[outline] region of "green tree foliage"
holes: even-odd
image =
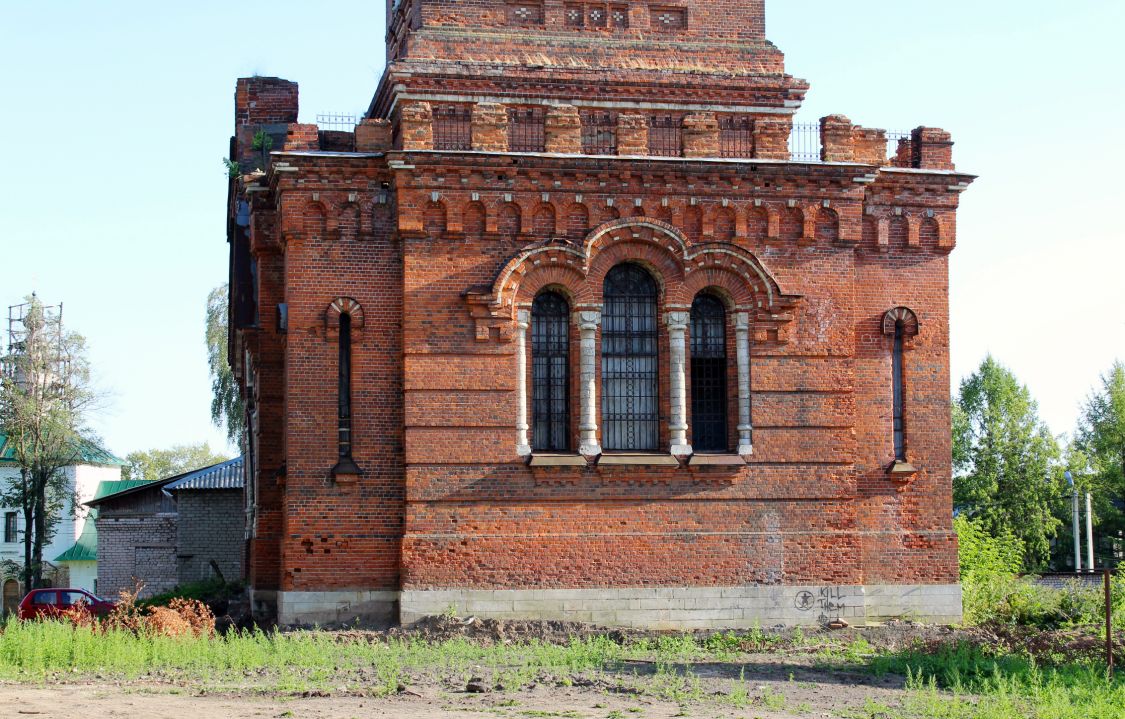
[[[1038,408],[1030,393],[1009,370],[989,356],[982,363],[976,372],[963,381],[954,403],[954,455],[955,461],[954,502],[959,512],[977,520],[983,530],[993,537],[1015,536],[1022,541],[1025,551],[1024,568],[1033,571],[1043,567],[1049,553],[1051,538],[1057,534],[1060,522],[1056,515],[1063,493],[1059,469],[1055,464],[1060,452],[1057,443],[1038,415]]]
[[[20,508],[24,521],[24,582],[27,587],[41,586],[43,567],[43,549],[50,541],[69,498],[67,468],[78,463],[91,446],[86,420],[99,398],[92,386],[84,339],[80,335],[64,331],[60,313],[50,311],[33,295],[27,299],[24,316],[7,354],[2,358],[0,378],[0,429],[6,436],[20,473],[0,488],[0,503]]]
[[[227,359],[229,314],[228,309],[229,296],[227,284],[214,289],[208,296],[206,311],[206,340],[212,387],[211,416],[216,426],[225,427],[229,442],[240,446],[245,427],[245,412],[238,385]]]
[[[175,446],[169,449],[156,449],[130,453],[126,458],[127,464],[122,473],[123,479],[152,481],[166,478],[226,461],[229,457],[211,450],[208,442],[199,444]]]
[[[1125,498],[1125,365],[1118,360],[1100,379],[1100,385],[1093,390],[1083,406],[1068,464],[1078,482],[1080,490],[1093,492],[1098,535],[1102,537],[1117,536],[1119,532],[1125,532],[1125,516],[1115,503]],[[1099,547],[1099,554],[1108,555],[1107,547]]]

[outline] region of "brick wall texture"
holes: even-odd
[[[138,582],[143,584],[142,598],[165,592],[176,586],[178,580],[176,554],[177,519],[175,514],[157,514],[126,517],[101,518],[97,519],[98,539],[98,592],[107,597],[115,597],[122,591],[132,591]]]
[[[240,490],[183,491],[177,492],[177,509],[179,517],[177,529],[177,543],[178,577],[181,584],[205,580],[216,576],[210,562],[216,562],[223,577],[229,581],[237,581],[242,577],[245,513],[243,494]]]
[[[834,115],[822,122],[823,162],[792,162],[787,145],[793,114],[809,85],[784,73],[784,57],[765,37],[763,2],[624,3],[626,19],[590,14],[614,3],[403,0],[390,10],[389,65],[358,138],[361,152],[317,152],[316,137],[275,145],[268,174],[235,179],[231,239],[256,259],[252,292],[260,322],[234,328],[232,362],[255,412],[251,435],[253,516],[249,572],[255,588],[293,592],[843,585],[952,585],[958,581],[951,503],[948,256],[955,244],[958,196],[973,178],[954,170],[949,134],[929,127],[916,129],[891,158],[885,134]],[[686,311],[699,291],[716,293],[727,305],[730,456],[739,444],[735,316],[749,318],[753,452],[737,464],[607,465],[532,466],[517,451],[519,313],[545,288],[561,292],[575,312],[600,309],[604,275],[621,262],[640,263],[658,281],[660,313]],[[236,154],[249,153],[247,128],[296,121],[296,85],[276,78],[249,78],[238,84]],[[906,455],[916,474],[892,477],[892,338],[884,334],[883,314],[901,306],[915,312],[921,329],[904,343]],[[340,299],[352,307],[352,455],[362,474],[336,477]],[[660,447],[670,447],[672,395],[668,326],[660,320]],[[577,456],[580,430],[580,327],[570,323],[570,456]],[[581,154],[590,114],[603,114],[615,146],[597,156]],[[530,141],[503,108],[540,109],[542,148],[513,152]],[[250,210],[247,223],[234,222],[240,203]],[[284,303],[288,327],[276,322]]]

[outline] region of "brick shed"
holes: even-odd
[[[105,483],[88,506],[96,509],[98,590],[105,596],[113,597],[123,590],[131,590],[139,580],[144,586],[141,598],[169,591],[176,586],[215,577],[215,566],[225,579],[233,581],[242,578],[245,522],[242,458],[157,481],[126,481]]]
[[[894,617],[957,620],[961,609],[951,495],[948,275],[960,196],[974,178],[954,168],[951,135],[931,126],[893,134],[831,114],[813,126],[793,123],[809,84],[786,73],[783,54],[766,38],[764,0],[688,0],[622,3],[551,0],[397,0],[388,3],[387,68],[354,132],[299,123],[297,84],[274,77],[237,81],[228,220],[231,289],[230,360],[248,406],[249,576],[257,605],[276,607],[282,623],[363,620],[406,623],[451,608],[481,616],[552,618],[660,628],[811,624],[842,618],[854,624]]]

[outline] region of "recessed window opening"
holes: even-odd
[[[701,293],[693,302],[691,314],[691,369],[692,445],[696,452],[723,452],[728,450],[727,399],[726,311],[722,303],[716,296]]]
[[[569,429],[569,323],[570,309],[566,299],[556,292],[547,291],[536,297],[532,309],[532,406],[533,450],[564,452],[570,450]]]
[[[607,274],[604,285],[604,298],[602,344],[603,422],[603,446],[608,451],[651,451],[659,448],[657,285],[652,276],[640,266],[626,263],[616,266]]]
[[[895,324],[892,364],[893,404],[893,437],[895,460],[901,462],[906,462],[906,450],[904,416],[904,397],[905,393],[904,380],[903,352],[905,329],[903,319],[898,319]]]

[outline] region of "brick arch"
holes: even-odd
[[[884,335],[894,337],[898,322],[902,323],[904,336],[909,338],[915,336],[919,333],[921,324],[916,314],[912,309],[900,306],[889,310],[882,317],[882,330]]]
[[[658,287],[660,305],[670,302],[673,288],[683,285],[683,269],[681,261],[664,247],[648,243],[633,241],[626,241],[611,246],[599,253],[592,261],[584,282],[580,299],[583,304],[600,304],[603,300],[603,290],[605,278],[611,269],[623,263],[633,263],[641,266],[652,275]]]
[[[701,292],[714,291],[723,298],[729,311],[754,308],[756,303],[755,295],[751,285],[746,282],[746,278],[725,268],[710,267],[700,271],[693,272],[684,280],[677,304],[690,305]]]
[[[818,209],[816,219],[816,239],[820,240],[835,241],[839,239],[839,217],[837,212],[830,208],[822,207]]]
[[[515,236],[521,233],[522,215],[522,210],[518,204],[511,202],[507,202],[499,207],[497,214],[497,229],[500,234],[508,236]]]
[[[549,252],[538,255],[530,267],[522,268],[514,277],[511,293],[513,304],[520,306],[530,306],[536,296],[549,288],[559,289],[573,307],[582,293],[585,280],[585,274],[575,256],[564,252]]]
[[[613,206],[608,205],[603,207],[600,213],[600,221],[604,223],[613,221],[620,218],[621,214],[617,208]]]
[[[719,207],[714,211],[712,237],[715,242],[728,243],[733,242],[736,234],[736,216],[734,210],[729,207]]]
[[[796,241],[802,239],[804,230],[804,213],[800,207],[786,207],[781,212],[780,223],[779,240]]]
[[[487,223],[487,211],[483,203],[475,201],[465,205],[462,214],[462,230],[465,235],[471,237],[479,237],[483,235],[486,229]]]
[[[535,236],[540,239],[549,239],[554,237],[557,232],[557,216],[555,208],[551,203],[541,203],[535,210],[532,216],[532,229]]]
[[[327,234],[327,208],[324,203],[317,201],[313,201],[306,204],[302,212],[302,230],[303,234],[306,239],[325,239]]]
[[[570,205],[566,211],[566,218],[565,235],[569,238],[575,240],[580,240],[585,237],[590,228],[590,213],[584,204],[576,202]]]
[[[766,239],[768,235],[769,221],[768,211],[763,207],[758,206],[752,207],[748,210],[747,224],[747,239],[761,241]]]
[[[691,240],[697,242],[701,240],[703,231],[703,216],[702,209],[698,206],[688,206],[685,210],[683,216],[683,233]]]
[[[935,249],[939,247],[941,243],[941,229],[940,224],[936,218],[932,217],[925,217],[921,222],[919,230],[919,239],[922,247],[928,249]]]
[[[690,246],[680,231],[668,223],[648,217],[611,221],[591,232],[581,248],[562,241],[543,242],[527,247],[509,261],[498,275],[489,298],[480,304],[487,304],[495,318],[507,317],[518,303],[530,302],[541,287],[553,283],[570,288],[575,305],[601,303],[604,278],[611,268],[623,262],[635,262],[647,267],[661,287],[662,304],[689,305],[695,294],[706,287],[716,287],[729,294],[738,307],[776,314],[793,305],[800,298],[783,293],[778,283],[752,253],[740,247],[719,243]]]
[[[359,302],[349,297],[340,297],[331,302],[325,312],[326,337],[332,339],[338,336],[341,316],[345,314],[349,315],[352,323],[351,327],[353,331],[358,331],[363,329],[365,325],[364,311]]]
[[[448,221],[447,209],[444,203],[440,201],[431,201],[425,207],[423,219],[423,227],[425,232],[432,235],[441,235],[446,232]]]
[[[349,202],[342,205],[339,211],[338,220],[339,235],[342,240],[358,240],[360,233],[360,208],[358,204],[353,202]]]

